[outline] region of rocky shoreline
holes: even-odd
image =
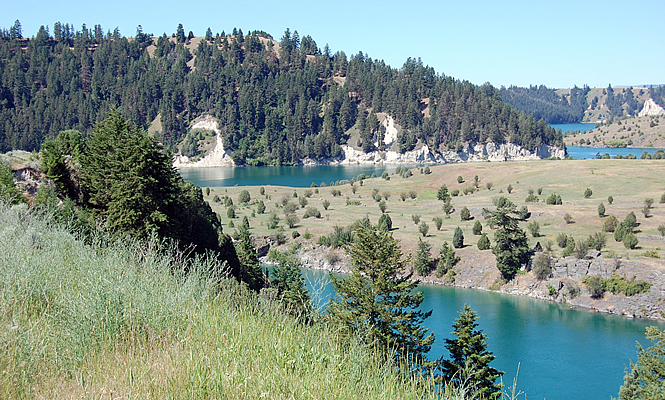
[[[521,296],[564,304],[571,307],[589,309],[595,312],[611,314],[632,318],[638,318],[665,321],[665,268],[656,261],[645,257],[639,257],[630,260],[621,258],[606,258],[598,252],[589,252],[589,259],[581,260],[574,257],[552,258],[553,266],[550,278],[540,281],[533,272],[523,270],[509,283],[501,284],[500,274],[496,267],[494,257],[489,251],[481,252],[469,246],[455,251],[462,259],[454,268],[456,274],[452,280],[446,277],[438,278],[432,273],[424,277],[416,276],[422,283],[433,284],[488,291]],[[615,295],[607,291],[602,298],[592,298],[582,279],[588,276],[610,277],[615,274],[646,281],[652,284],[649,292],[628,297],[622,294]],[[314,244],[306,244],[297,252],[303,267],[312,269],[343,273],[349,273],[350,258],[343,252]],[[551,296],[550,287],[555,291]]]

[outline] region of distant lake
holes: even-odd
[[[368,177],[374,174],[380,177],[385,170],[390,174],[394,173],[398,167],[407,165],[355,164],[353,165],[329,165],[307,166],[276,166],[185,168],[179,169],[180,174],[186,181],[190,181],[200,187],[257,186],[265,185],[299,187],[310,187],[312,183],[329,185],[333,182],[345,179],[349,180],[363,173]],[[418,165],[408,165],[411,169]]]
[[[595,128],[596,124],[594,123],[578,123],[574,124],[551,124],[550,126],[556,129],[561,129],[563,133],[570,131],[576,131],[585,132]]]
[[[632,154],[639,158],[644,151],[646,151],[650,154],[652,154],[659,150],[658,148],[628,148],[630,147],[622,148],[600,148],[577,146],[567,146],[567,151],[568,155],[576,159],[595,159],[597,154],[603,155],[607,153],[612,157],[619,155],[625,156],[629,154]]]

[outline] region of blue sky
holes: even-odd
[[[610,0],[598,1],[473,1],[352,1],[318,2],[299,0],[284,2],[258,0],[252,1],[193,2],[181,1],[48,1],[44,0],[24,2],[1,0],[0,27],[9,28],[19,18],[25,36],[34,36],[41,24],[51,27],[57,21],[72,23],[78,30],[84,22],[90,27],[100,23],[105,31],[118,27],[124,36],[133,36],[140,23],[146,32],[157,35],[174,33],[179,22],[200,37],[209,26],[214,33],[239,27],[245,32],[257,29],[266,31],[279,40],[287,26],[303,35],[311,35],[321,48],[327,43],[333,51],[343,50],[348,56],[361,51],[394,67],[400,67],[408,57],[419,57],[438,72],[478,84],[489,82],[496,86],[542,84],[556,88],[589,85],[593,87],[650,84],[665,84],[665,27],[662,23],[665,7],[664,0],[645,0],[634,2]]]

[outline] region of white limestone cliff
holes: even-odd
[[[665,109],[654,102],[650,97],[649,99],[645,101],[643,108],[638,115],[640,117],[646,116],[650,116],[665,115]]]
[[[221,133],[218,123],[212,116],[204,116],[197,119],[190,129],[203,129],[216,132],[216,145],[211,151],[198,161],[193,162],[186,156],[175,156],[173,162],[173,166],[177,168],[196,167],[208,167],[231,166],[236,166],[229,152],[224,149]]]

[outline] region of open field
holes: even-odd
[[[426,240],[433,244],[433,254],[440,248],[444,240],[450,242],[455,228],[460,225],[464,232],[466,252],[474,250],[479,236],[472,235],[472,226],[477,218],[492,240],[493,236],[482,215],[483,208],[493,209],[493,199],[504,195],[520,207],[527,204],[532,216],[520,225],[526,230],[529,222],[539,222],[541,237],[534,238],[529,235],[530,245],[552,241],[562,232],[581,240],[601,230],[605,219],[598,216],[597,209],[601,201],[605,206],[607,215],[615,215],[621,222],[630,211],[637,215],[639,244],[635,250],[628,250],[609,234],[604,254],[636,257],[650,250],[665,258],[665,242],[656,228],[665,223],[665,204],[658,203],[665,192],[665,163],[661,160],[572,160],[567,161],[554,161],[456,164],[431,167],[431,175],[422,174],[416,169],[408,179],[392,174],[390,181],[378,177],[364,180],[362,186],[355,182],[356,194],[352,193],[352,186],[348,184],[333,187],[297,188],[265,186],[265,196],[260,196],[260,187],[241,187],[213,188],[207,199],[215,211],[221,214],[225,232],[233,232],[228,223],[239,224],[243,216],[248,216],[252,233],[256,237],[275,234],[275,230],[268,230],[267,223],[270,213],[275,212],[280,218],[288,241],[292,241],[292,231],[297,230],[301,235],[307,231],[313,235],[310,241],[316,242],[320,236],[331,233],[334,226],[346,226],[366,216],[376,225],[381,213],[378,204],[372,197],[374,189],[383,196],[388,193],[387,211],[393,222],[393,234],[400,240],[405,251],[414,249],[421,234],[411,216],[417,215],[430,226]],[[300,220],[294,229],[285,228],[285,215],[280,201],[286,196],[295,204],[308,190],[313,192],[305,208],[298,208],[297,213]],[[447,219],[442,209],[442,202],[436,199],[438,188],[445,183],[450,191],[460,189],[460,196],[453,197],[454,212]],[[236,218],[232,220],[226,217],[228,209],[222,204],[211,201],[214,195],[231,197],[236,208]],[[539,188],[543,188],[538,203],[524,203],[530,188],[537,194]],[[560,194],[564,205],[545,205],[545,200],[552,193]],[[650,218],[645,218],[642,211],[646,197],[654,199]],[[321,213],[321,218],[303,218],[306,207],[316,207]],[[240,205],[237,197],[241,190],[248,190],[251,196],[250,204]],[[479,179],[479,191],[463,196],[462,189],[472,186],[476,174]],[[469,221],[460,221],[460,211],[466,205],[474,218]],[[265,202],[266,213],[251,215],[256,211],[258,199]],[[416,192],[416,198],[402,201],[399,194]],[[442,229],[437,232],[433,217],[443,217]],[[563,216],[568,213],[573,217],[573,223],[567,224]],[[594,192],[590,198],[584,198],[585,188],[589,188]],[[341,196],[333,197],[331,189],[340,189]],[[359,201],[360,205],[347,205],[347,199]],[[323,200],[331,202],[328,210],[324,210]],[[613,204],[608,204],[608,196],[614,196]],[[555,255],[562,251],[554,244]],[[458,175],[465,180],[461,184],[457,182]],[[507,193],[508,184],[513,187],[512,193]],[[486,188],[489,182],[493,185],[490,191]]]

